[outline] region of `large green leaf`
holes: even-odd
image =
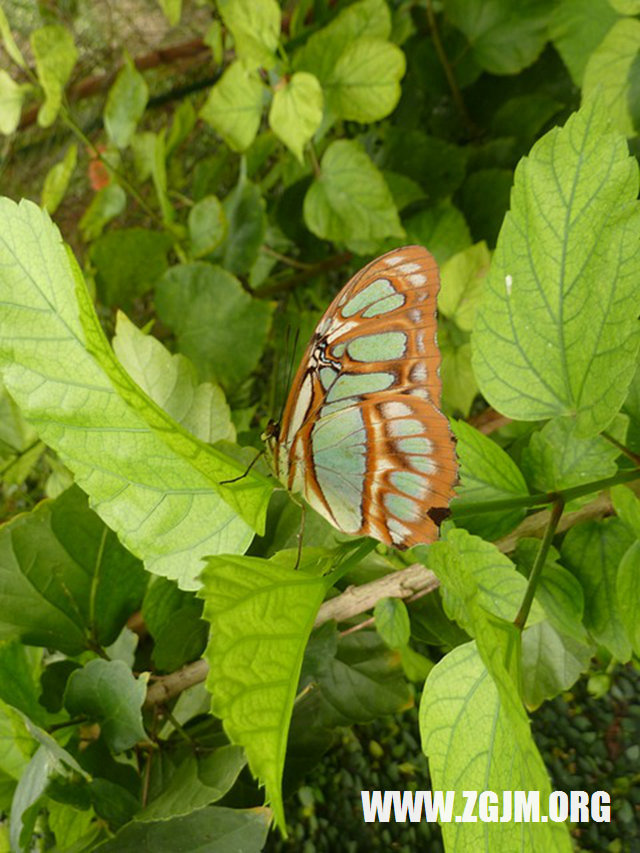
[[[420,727],[424,751],[428,758],[433,789],[457,792],[454,814],[461,815],[464,807],[463,791],[504,791],[509,797],[514,792],[539,792],[540,814],[547,815],[546,805],[551,788],[546,770],[531,735],[529,723],[514,686],[504,668],[489,672],[474,642],[459,646],[438,662],[427,678],[420,707]],[[441,825],[445,844],[449,850],[489,851],[544,850],[553,853],[570,853],[572,847],[566,823],[511,821],[500,797],[494,802],[507,822],[495,820],[471,822],[446,821]],[[488,633],[487,640],[495,639]]]
[[[18,516],[0,530],[0,637],[17,636],[25,643],[50,647],[74,655],[97,643],[105,647],[113,643],[129,616],[139,604],[148,578],[139,561],[125,550],[115,536],[89,508],[85,496],[77,487],[73,487],[54,500],[41,503],[33,512]]]
[[[612,126],[617,128],[628,137],[635,135],[636,131],[634,119],[637,115],[633,116],[630,109],[637,84],[637,58],[640,51],[640,21],[632,18],[623,18],[616,22],[592,54],[584,71],[583,90],[584,101],[602,97]]]
[[[225,730],[232,742],[244,746],[252,773],[265,785],[267,798],[275,812],[276,821],[283,830],[285,826],[281,787],[289,725],[305,648],[315,617],[328,585],[326,578],[308,575],[303,569],[294,572],[290,554],[269,560],[247,557],[217,557],[210,559],[202,575],[203,587],[199,594],[205,601],[204,615],[211,623],[211,638],[206,655],[211,668],[206,684],[212,695],[212,712],[223,720]]]
[[[127,148],[135,132],[138,123],[144,113],[148,98],[148,88],[143,76],[136,68],[132,60],[127,56],[125,63],[116,78],[108,94],[104,110],[104,121],[105,129],[110,140],[119,148]]]
[[[243,288],[235,277],[220,267],[200,262],[172,267],[159,282],[156,292],[156,303],[159,316],[175,332],[180,350],[194,362],[202,376],[215,379],[227,389],[234,389],[255,368],[262,353],[271,319],[272,306],[266,302],[253,299]]]
[[[554,0],[521,0],[515,5],[509,0],[445,0],[444,7],[446,15],[467,37],[473,57],[485,70],[495,74],[515,74],[534,62],[542,50],[546,41],[549,18],[554,6]]]
[[[640,540],[636,540],[629,547],[621,559],[618,570],[616,582],[616,593],[619,605],[619,613],[622,624],[626,630],[634,654],[640,654],[640,621],[638,617],[638,608],[640,604]]]
[[[535,420],[561,415],[574,416],[578,435],[590,437],[608,425],[623,403],[634,372],[639,335],[640,219],[637,203],[638,169],[621,134],[610,130],[606,111],[592,103],[571,117],[564,128],[552,130],[538,142],[517,168],[510,209],[501,231],[472,340],[474,366],[482,392],[495,408],[514,419]]]
[[[540,791],[541,813],[546,813],[546,801],[551,788],[546,770],[531,735],[529,721],[518,694],[519,634],[516,627],[488,612],[493,606],[491,594],[482,591],[483,577],[496,557],[490,554],[497,549],[462,531],[452,530],[446,539],[420,551],[449,593],[458,601],[458,612],[475,637],[475,642],[457,647],[435,666],[427,678],[420,708],[420,726],[424,752],[428,755],[434,789],[447,790]],[[445,843],[453,849],[546,849],[563,852],[571,849],[567,826],[562,824],[516,822],[509,823],[487,822],[453,822],[442,824]]]
[[[316,236],[344,244],[355,252],[375,251],[378,243],[384,239],[392,237],[402,238],[404,234],[390,193],[381,174],[361,147],[353,140],[337,140],[330,144],[322,159],[320,175],[308,190],[304,200],[304,217],[306,225]]]
[[[233,151],[242,151],[249,147],[255,138],[261,120],[263,96],[263,84],[255,71],[247,67],[239,60],[228,67],[222,77],[212,89],[200,113],[201,117],[219,133]]]
[[[265,235],[267,220],[265,212],[265,203],[259,187],[246,178],[246,166],[242,162],[238,182],[224,200],[223,207],[228,226],[224,241],[213,257],[228,271],[237,275],[248,272],[258,258]]]
[[[7,389],[34,425],[42,439],[56,449],[90,497],[94,508],[134,554],[143,557],[150,571],[180,579],[180,583],[193,589],[203,555],[222,551],[244,551],[252,534],[239,514],[260,529],[271,485],[263,477],[250,475],[232,489],[219,482],[243,474],[243,465],[190,435],[153,403],[122,369],[103,335],[79,271],[48,217],[28,201],[17,205],[4,198],[0,203],[0,297],[6,306],[0,322],[0,364]]]
[[[156,338],[139,330],[124,314],[118,313],[116,325],[116,334],[113,339],[114,351],[129,374],[150,397],[179,423],[201,440],[212,444],[223,439],[231,441],[235,440],[235,429],[231,420],[231,413],[223,392],[219,386],[209,382],[199,383],[194,365],[183,355],[170,353]]]
[[[60,25],[53,24],[32,31],[30,41],[35,61],[38,80],[44,92],[45,99],[38,112],[38,122],[41,127],[48,127],[53,123],[61,106],[64,87],[68,81],[77,58],[77,53],[70,30]]]

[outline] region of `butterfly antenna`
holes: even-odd
[[[289,353],[289,347],[291,343],[291,329],[288,325],[285,336],[285,353],[288,358],[287,374],[285,388],[290,390],[295,364],[295,356],[298,344],[301,329],[297,329],[293,338],[293,343]],[[283,398],[280,408],[278,423],[281,423],[287,399],[287,394]]]

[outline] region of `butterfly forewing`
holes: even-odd
[[[439,375],[440,356],[436,342],[436,298],[439,287],[438,267],[429,252],[416,245],[392,251],[366,266],[350,280],[332,302],[322,318],[300,364],[287,401],[276,449],[276,471],[288,489],[301,492],[310,505],[345,533],[371,536],[400,548],[433,541],[438,535],[437,523],[452,498],[457,469],[453,442],[446,417],[439,411],[441,387]]]

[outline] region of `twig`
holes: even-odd
[[[528,582],[527,588],[520,608],[513,624],[521,631],[524,627],[532,604],[539,579],[546,560],[547,555],[564,509],[564,499],[559,495],[553,506],[543,540],[540,545]]]

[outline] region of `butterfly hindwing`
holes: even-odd
[[[411,246],[389,252],[357,273],[334,299],[318,325],[296,375],[286,405],[276,453],[276,472],[291,490],[300,491],[310,504],[343,532],[371,536],[400,548],[437,538],[437,521],[451,499],[457,471],[453,443],[446,417],[439,411],[441,387],[439,373],[440,357],[436,342],[435,302],[439,286],[438,266],[423,247]]]

